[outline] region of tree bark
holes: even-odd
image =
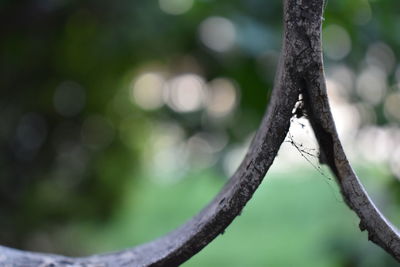
[[[0,246],[0,266],[48,267],[53,266],[84,266],[88,267],[123,266],[176,266],[184,262],[203,248],[224,230],[242,210],[257,188],[271,165],[288,131],[293,108],[301,93],[309,119],[316,135],[324,161],[336,176],[343,196],[348,206],[356,212],[360,219],[360,229],[369,231],[369,239],[383,248],[400,262],[400,242],[399,231],[388,222],[371,201],[347,160],[335,128],[328,101],[323,70],[321,39],[321,28],[323,8],[323,0],[284,0],[284,29],[282,50],[272,95],[267,111],[244,159],[237,170],[220,192],[201,212],[173,232],[146,244],[122,251],[79,258],[66,257],[57,255],[27,252]]]
[[[290,32],[296,37],[292,39],[297,41],[289,43],[295,47],[302,43],[299,48],[294,48],[298,50],[298,61],[303,63],[297,65],[292,73],[301,85],[301,92],[304,98],[304,105],[307,111],[308,118],[311,124],[320,147],[321,158],[323,163],[327,164],[335,175],[343,197],[347,205],[357,214],[360,219],[360,228],[362,231],[367,230],[369,239],[384,249],[396,259],[400,262],[400,233],[398,229],[392,225],[388,221],[375,206],[357,177],[347,159],[336,130],[335,124],[332,116],[327,95],[326,85],[323,68],[321,37],[321,29],[322,13],[318,12],[320,1],[298,0],[296,1],[286,1],[287,5],[285,17],[292,22],[287,23]],[[301,19],[301,17],[315,17],[315,20]],[[289,18],[297,17],[297,14],[302,14],[293,21]]]

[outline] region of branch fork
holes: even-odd
[[[0,266],[49,267],[73,267],[150,266],[177,266],[184,262],[201,250],[224,230],[242,210],[264,178],[288,132],[294,108],[301,93],[306,113],[317,138],[323,163],[327,164],[335,175],[343,197],[346,203],[360,218],[360,229],[368,231],[369,239],[384,249],[400,263],[400,233],[378,210],[366,192],[348,161],[337,133],[328,100],[323,67],[321,39],[321,28],[324,5],[323,0],[284,0],[284,29],[282,50],[272,95],[267,111],[244,159],[237,170],[215,198],[198,214],[174,231],[154,241],[122,251],[79,258],[23,251],[0,246]]]

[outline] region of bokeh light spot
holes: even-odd
[[[327,57],[333,60],[340,60],[344,58],[348,55],[351,50],[352,43],[349,35],[347,31],[342,27],[338,25],[332,24],[326,27],[323,31],[323,41],[324,51]]]
[[[359,25],[364,25],[368,23],[371,20],[372,16],[372,11],[368,0],[362,0],[357,3],[357,8],[356,13],[354,17],[354,22],[358,24]]]
[[[369,46],[366,55],[366,60],[367,64],[374,66],[376,66],[384,71],[385,71],[386,74],[390,74],[393,70],[395,66],[396,60],[395,55],[392,49],[386,44],[382,42],[376,42],[378,43],[374,43]]]
[[[221,17],[209,17],[200,24],[199,32],[200,38],[204,45],[213,50],[217,52],[225,52],[229,50],[234,46],[236,37],[236,30],[234,24],[229,20],[225,18]]]
[[[168,14],[175,15],[180,15],[185,13],[190,10],[193,5],[193,0],[159,0],[159,5],[161,10],[166,13]]]
[[[396,70],[395,74],[397,83],[400,85],[400,65],[399,65]]]
[[[327,82],[333,80],[336,84],[335,89],[337,89],[337,94],[341,97],[347,99],[350,97],[351,92],[354,88],[355,76],[354,72],[347,66],[343,64],[339,64],[329,69],[328,73],[327,74]]]
[[[384,105],[384,109],[386,117],[390,120],[396,120],[400,122],[400,111],[399,107],[400,103],[400,92],[395,92],[390,94],[386,97]]]
[[[364,100],[371,104],[375,105],[381,102],[386,93],[387,90],[386,77],[385,73],[381,69],[377,67],[371,66],[362,71],[357,80],[356,85],[356,89],[359,96]]]
[[[205,98],[205,84],[203,78],[195,74],[183,74],[173,78],[168,82],[166,96],[165,94],[165,99],[169,107],[178,112],[190,112],[195,111],[199,109],[203,106]]]
[[[140,107],[145,110],[153,110],[159,108],[163,105],[163,97],[162,99],[163,92],[163,88],[165,84],[165,80],[160,74],[154,73],[145,73],[141,75],[133,82],[131,90],[131,100]]]
[[[234,108],[238,100],[237,91],[234,85],[231,80],[223,78],[217,78],[209,83],[208,99],[207,104],[207,110],[208,114],[214,117],[221,117],[226,115],[230,113]]]

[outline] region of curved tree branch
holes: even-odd
[[[321,162],[327,164],[335,175],[343,197],[349,207],[357,214],[360,219],[360,228],[362,231],[367,230],[369,239],[384,249],[400,262],[400,232],[382,215],[368,195],[352,168],[346,156],[339,138],[336,129],[329,104],[323,67],[321,40],[321,23],[317,23],[313,20],[296,20],[297,23],[293,23],[290,32],[297,36],[296,40],[305,40],[301,43],[307,47],[301,47],[298,60],[303,64],[298,64],[291,74],[297,78],[297,83],[301,84],[301,92],[304,98],[304,104],[307,111],[308,117],[320,146]],[[317,2],[323,1],[301,0],[299,1],[287,1],[288,4],[286,16],[290,18],[294,17],[300,13],[300,17],[305,17],[313,16],[321,18],[322,15],[315,11],[320,7]],[[298,41],[293,44],[293,47],[298,46]]]
[[[243,161],[237,170],[213,201],[198,214],[174,231],[161,238],[134,248],[112,253],[79,258],[74,258],[48,254],[27,252],[4,247],[0,247],[0,266],[48,267],[53,266],[94,266],[98,267],[113,266],[175,266],[181,264],[202,249],[224,230],[242,210],[257,188],[271,165],[288,131],[293,108],[300,94],[303,94],[307,111],[325,160],[336,176],[346,202],[357,214],[361,220],[360,228],[368,230],[370,239],[382,247],[400,262],[400,240],[398,231],[388,223],[376,208],[359,182],[347,160],[335,129],[326,93],[321,50],[321,24],[323,8],[323,0],[285,0],[284,9],[284,30],[282,51],[271,100],[260,127]]]
[[[90,264],[101,264],[98,266],[173,266],[182,263],[199,251],[223,231],[241,211],[256,190],[272,163],[288,131],[293,107],[298,98],[298,89],[300,85],[295,83],[290,74],[293,67],[297,64],[295,51],[286,42],[292,42],[290,32],[286,30],[283,45],[283,50],[275,81],[272,97],[265,116],[257,133],[243,161],[235,173],[210,204],[197,215],[176,230],[161,238],[146,244],[119,252],[83,258],[72,258],[26,252],[4,248],[0,248],[0,263],[12,264],[12,266],[23,266],[29,262],[28,266],[41,266],[41,264],[55,264],[52,266],[68,266],[72,264],[79,266],[92,266]]]

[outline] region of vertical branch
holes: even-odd
[[[323,67],[321,36],[321,31],[322,13],[319,17],[319,22],[314,24],[303,23],[294,29],[298,31],[298,35],[303,37],[308,40],[309,44],[308,52],[303,60],[309,61],[305,70],[296,69],[301,73],[304,83],[302,89],[305,100],[305,106],[311,124],[319,144],[323,160],[330,168],[335,175],[343,197],[349,207],[357,214],[360,219],[360,228],[362,231],[367,230],[369,239],[384,249],[396,259],[400,262],[400,237],[399,230],[388,222],[388,221],[377,208],[363,187],[347,159],[337,132],[329,104]],[[303,5],[310,5],[316,1],[289,0],[291,7],[296,12],[302,12]]]

